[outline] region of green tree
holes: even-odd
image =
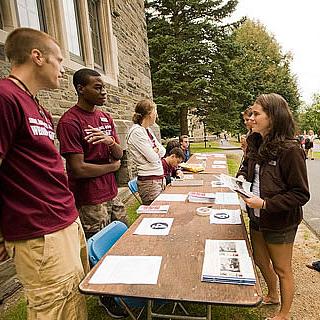
[[[305,109],[304,111],[299,114],[298,120],[299,128],[302,131],[306,130],[304,131],[308,132],[308,130],[312,129],[315,133],[319,133],[320,129],[320,94],[315,94],[313,98],[313,101],[310,107]]]
[[[222,39],[226,36],[229,27],[222,24],[222,20],[235,10],[238,0],[230,0],[226,2],[221,0],[146,0],[149,47],[154,98],[158,106],[161,131],[164,136],[169,136],[188,133],[187,113],[190,108],[206,110],[211,104],[210,93],[210,85],[212,81],[212,65],[220,51],[219,46],[223,43]]]

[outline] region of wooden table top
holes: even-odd
[[[205,240],[210,239],[233,240],[246,240],[248,246],[248,238],[244,224],[240,225],[215,225],[209,223],[209,216],[196,216],[196,208],[206,205],[199,203],[161,201],[156,204],[170,204],[169,212],[165,215],[151,214],[142,214],[132,225],[128,230],[110,250],[107,255],[138,255],[163,256],[157,285],[100,284],[89,284],[88,282],[103,259],[93,268],[80,285],[80,289],[83,293],[94,294],[105,294],[117,296],[143,297],[153,299],[163,299],[196,302],[212,304],[255,306],[261,302],[261,289],[258,281],[254,286],[201,282],[201,275],[204,256]],[[174,221],[168,236],[156,236],[132,235],[144,217],[173,217]],[[209,174],[194,174],[194,179],[202,179],[204,182],[203,186],[173,187],[169,185],[163,193],[187,193],[191,191],[204,192],[225,192],[230,190],[223,188],[212,188],[213,173],[217,174],[226,173],[228,169],[218,170],[211,168],[212,157],[207,162]],[[222,207],[230,209],[238,209],[238,205],[230,205]],[[197,163],[196,157],[191,157],[190,162]],[[222,206],[213,204],[212,208],[221,208]]]

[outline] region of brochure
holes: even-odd
[[[154,213],[163,214],[167,213],[169,209],[169,205],[142,205],[137,209],[137,213],[139,214],[144,213]]]
[[[239,194],[244,197],[249,198],[253,196],[253,194],[250,190],[251,187],[251,183],[246,181],[243,181],[239,179],[225,174],[221,174],[220,177],[220,181],[221,181],[226,185],[233,191],[238,193]]]
[[[189,179],[184,180],[180,179],[174,179],[176,180],[172,180],[171,183],[172,186],[202,186],[203,184],[203,180]]]
[[[231,284],[254,285],[256,282],[252,261],[247,250],[246,244],[244,240],[206,240],[205,247],[205,253],[202,272],[201,280],[207,282],[227,283]]]
[[[209,193],[193,192],[189,192],[188,195],[188,200],[189,202],[200,203],[214,203],[215,201],[215,193]]]

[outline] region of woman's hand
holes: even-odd
[[[264,204],[264,200],[257,196],[252,196],[254,197],[248,198],[243,197],[243,199],[250,208],[257,209],[262,209],[262,208]]]

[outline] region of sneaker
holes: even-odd
[[[106,311],[109,316],[116,319],[120,319],[124,318],[128,316],[128,314],[121,306],[116,303],[113,297],[107,296],[99,296],[99,305],[101,305]]]
[[[314,158],[311,158],[311,160],[314,160]]]

